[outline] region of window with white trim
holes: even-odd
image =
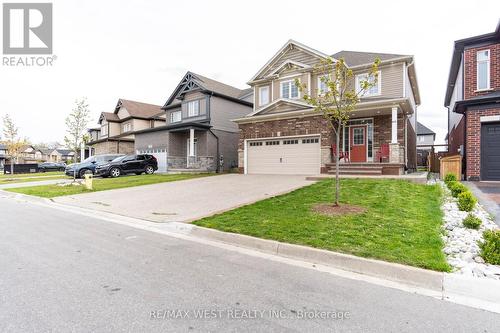
[[[170,114],[170,123],[180,122],[182,119],[182,112],[180,111],[172,111]]]
[[[259,106],[261,106],[265,105],[269,103],[269,86],[265,86],[263,87],[259,87]]]
[[[355,86],[356,92],[362,91],[361,90],[361,83],[365,81],[372,83],[375,81],[375,76],[371,75],[367,73],[362,73],[364,74],[360,74],[356,75],[355,80]],[[364,94],[363,95],[362,93],[363,97],[367,97],[381,95],[381,73],[379,70],[378,73],[377,84],[366,90]]]
[[[128,123],[124,123],[122,126],[122,133],[129,132],[132,130],[132,125],[129,121]]]
[[[194,117],[199,115],[200,107],[200,105],[199,100],[196,100],[188,102],[188,117]]]
[[[100,135],[102,136],[106,136],[107,134],[107,128],[108,130],[107,124],[101,127]]]
[[[290,81],[284,81],[280,82],[280,88],[281,98],[291,99],[295,99],[299,98],[298,88],[292,80],[288,80]]]
[[[317,88],[318,86],[318,94],[322,94],[329,91],[329,88],[326,82],[323,81],[322,78],[327,78],[327,75],[322,75],[324,76],[319,76],[318,79]]]
[[[490,89],[490,49],[478,51],[476,56],[477,58],[477,90],[485,90]]]

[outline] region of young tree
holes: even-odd
[[[344,59],[334,60],[328,57],[315,67],[314,71],[320,75],[320,80],[324,88],[318,88],[317,95],[312,92],[308,93],[308,88],[305,84],[301,84],[297,78],[295,84],[303,95],[303,99],[327,120],[335,135],[336,144],[335,159],[336,170],[335,181],[335,205],[339,206],[340,187],[339,174],[339,158],[340,134],[343,126],[347,124],[350,115],[355,109],[361,98],[369,89],[377,84],[378,78],[378,67],[380,63],[380,59],[375,59],[370,69],[366,79],[360,81],[358,90],[357,91],[354,82],[354,75],[352,69],[348,68]]]
[[[18,128],[12,119],[8,113],[3,119],[3,129],[4,139],[3,143],[7,146],[7,153],[10,159],[10,173],[13,174],[14,168],[14,162],[18,160],[20,152],[22,148],[26,143],[25,141],[19,138],[18,133]]]
[[[75,101],[75,106],[72,110],[70,114],[66,117],[65,122],[67,128],[65,138],[64,136],[65,145],[74,152],[75,163],[78,157],[78,150],[80,149],[85,137],[90,114],[89,106],[85,97],[81,99]],[[76,178],[76,174],[74,174],[74,178]]]

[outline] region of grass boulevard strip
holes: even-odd
[[[450,271],[443,252],[442,229],[442,213],[440,209],[441,193],[439,186],[421,185],[399,180],[377,180],[343,179],[341,203],[357,205],[367,209],[364,213],[335,216],[325,216],[314,212],[310,209],[318,203],[332,202],[333,198],[331,180],[322,181],[281,196],[268,199],[221,214],[195,221],[196,225],[224,231],[284,242],[378,259],[439,271]]]
[[[82,186],[75,186],[71,185],[65,186],[61,186],[56,184],[52,185],[44,185],[28,187],[5,189],[7,191],[46,198],[52,198],[60,196],[80,194],[86,193],[131,187],[145,185],[149,185],[159,183],[183,180],[209,176],[213,174],[165,174],[143,175],[137,176],[133,175],[116,178],[99,179],[99,178],[93,180],[93,191],[87,190]]]

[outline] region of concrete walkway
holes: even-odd
[[[290,191],[311,184],[304,176],[252,175],[229,174],[202,178],[121,189],[69,196],[55,198],[52,200],[58,203],[117,214],[157,222],[188,222],[229,210]]]
[[[478,199],[481,205],[485,208],[487,212],[491,214],[494,218],[495,223],[500,227],[500,182],[464,182],[465,185],[468,186],[473,193]]]
[[[44,180],[40,181],[32,181],[19,183],[15,183],[9,184],[10,183],[0,185],[0,190],[6,189],[9,188],[16,188],[27,187],[43,185],[48,185],[62,183],[67,183],[72,181],[72,179],[61,178],[61,179]]]

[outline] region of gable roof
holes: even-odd
[[[280,98],[276,100],[257,110],[256,110],[248,115],[246,116],[248,117],[257,115],[279,106],[286,105],[302,108],[312,109],[313,107],[305,102],[300,100],[297,100]]]
[[[164,109],[178,99],[178,97],[184,94],[194,88],[198,88],[204,91],[223,96],[244,103],[250,103],[241,99],[247,95],[248,95],[248,89],[240,89],[235,87],[210,78],[188,71],[184,76],[167,101],[161,109]]]
[[[116,113],[108,112],[102,112],[100,117],[99,122],[103,120],[101,119],[105,119],[107,121],[118,121],[120,120],[117,114]]]
[[[332,55],[332,57],[337,59],[344,58],[345,62],[348,67],[352,67],[369,64],[373,63],[374,59],[378,58],[382,61],[387,61],[400,58],[411,57],[410,55],[393,54],[385,53],[364,52],[356,51],[351,51],[343,50]]]
[[[115,109],[116,114],[122,105],[127,110],[131,117],[142,118],[151,118],[161,113],[161,106],[140,102],[129,100],[123,99],[119,99],[119,100]]]
[[[65,148],[56,148],[55,150],[59,153],[64,156],[73,155],[74,155],[74,152],[72,150]]]
[[[328,55],[299,42],[291,39],[285,43],[261,69],[251,78],[249,82],[253,81],[257,78],[276,60],[284,53],[290,48],[297,47],[307,52],[320,58],[324,58],[325,59],[329,57]]]
[[[435,135],[436,133],[424,125],[419,122],[417,122],[417,135]]]
[[[445,107],[448,107],[450,102],[453,91],[454,90],[457,77],[460,67],[463,52],[465,47],[471,45],[483,43],[487,43],[500,40],[500,20],[499,20],[496,27],[495,31],[490,33],[485,34],[471,37],[455,41],[450,69],[447,85],[447,87],[444,104]]]

